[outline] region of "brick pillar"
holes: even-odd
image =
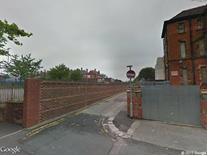
[[[141,90],[140,89],[133,92],[133,114],[134,118],[141,119],[142,119],[142,103]]]
[[[35,79],[28,79],[25,81],[24,88],[24,96],[23,113],[23,126],[26,127],[30,127],[34,125],[39,123],[40,119],[40,88],[41,80]]]
[[[133,107],[133,118],[140,119],[142,119],[142,104],[141,89],[139,88],[135,88],[132,93],[132,95],[133,101],[132,99]],[[130,115],[130,90],[127,90],[127,111],[129,117]]]
[[[207,88],[203,86],[200,87],[201,91],[200,106],[200,115],[201,125],[205,128],[207,128]]]

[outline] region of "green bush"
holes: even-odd
[[[71,71],[70,78],[72,81],[81,81],[83,76],[80,70],[78,69],[76,70]]]
[[[70,69],[63,64],[61,64],[59,65],[54,67],[49,70],[47,74],[47,78],[51,80],[69,80],[70,78]]]

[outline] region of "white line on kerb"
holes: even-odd
[[[5,138],[16,134],[24,130],[24,129],[20,130],[19,130],[15,132],[5,135],[1,137],[0,136],[0,140]]]

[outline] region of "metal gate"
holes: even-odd
[[[186,86],[188,85],[182,86],[160,85],[146,85],[142,86],[142,100],[143,118],[146,119],[156,120],[173,123],[178,124],[184,124],[200,126],[200,93],[199,86]]]

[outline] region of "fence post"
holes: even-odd
[[[39,123],[40,119],[40,94],[41,80],[35,79],[28,79],[25,81],[24,90],[24,95],[23,112],[23,126],[26,127],[30,127],[34,125]]]

